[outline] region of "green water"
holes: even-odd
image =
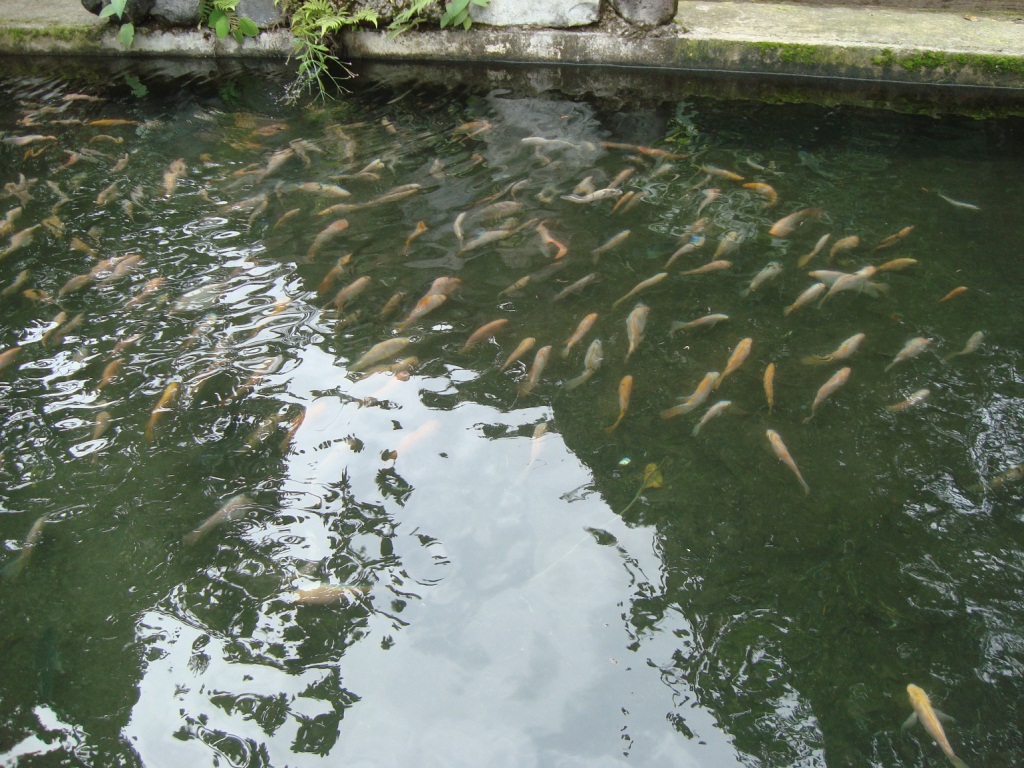
[[[456,766],[934,766],[947,760],[919,725],[901,733],[912,682],[957,720],[945,729],[955,752],[971,766],[1013,766],[1024,760],[1021,674],[1024,667],[1024,483],[992,481],[1024,462],[1023,125],[1020,120],[913,116],[852,106],[776,105],[652,89],[633,98],[550,88],[548,73],[451,86],[369,77],[339,102],[284,105],[285,71],[141,72],[148,94],[133,97],[121,70],[77,63],[67,71],[7,69],[0,86],[0,183],[10,184],[0,215],[25,201],[12,233],[40,224],[31,242],[0,259],[3,287],[28,268],[28,281],[3,299],[0,348],[23,348],[0,376],[0,569],[0,761],[9,765]],[[910,270],[874,274],[886,293],[844,292],[784,316],[815,268],[852,271],[901,257],[917,260]],[[671,420],[659,419],[748,337],[751,355],[700,408]],[[405,334],[416,363],[403,374],[348,371],[373,344]],[[634,206],[564,200],[588,175],[600,189],[626,168]],[[393,328],[442,275],[462,280],[456,293],[401,333]],[[664,268],[710,189],[704,245]],[[60,289],[107,257],[142,256],[122,277],[101,271],[80,290]],[[741,242],[726,271],[691,276],[731,230]],[[592,340],[602,339],[605,361],[588,382],[568,391]],[[809,206],[823,210],[787,238],[768,236],[773,221]],[[644,338],[627,361],[627,317],[639,301],[650,308]],[[857,332],[867,337],[848,361],[804,366]],[[351,586],[330,604],[297,604],[295,592],[320,585]],[[236,518],[184,539],[239,493],[249,498]],[[844,364],[851,376],[804,424],[818,388]],[[767,429],[781,434],[811,493],[769,448]],[[670,324],[715,312],[730,316],[717,326],[669,335]],[[462,212],[463,245],[482,231],[504,229],[502,240],[462,252],[454,225]],[[410,197],[319,216],[331,204],[363,204],[410,183]],[[521,395],[536,348],[555,347],[534,389]],[[595,311],[598,321],[565,360],[559,353],[580,320]],[[327,305],[340,289],[366,276],[370,286],[337,311]],[[462,351],[472,331],[492,320],[509,320],[495,337]],[[925,352],[885,370],[906,340],[931,338]],[[557,264],[536,230],[541,221],[569,251]],[[616,431],[619,380],[634,377],[629,408]],[[771,260],[783,270],[748,296],[740,295]],[[631,287],[665,269],[665,280],[612,308]],[[537,346],[503,373],[497,370],[524,337]],[[733,407],[690,434],[709,405],[725,398]],[[490,198],[516,202],[491,222],[480,213]],[[343,215],[349,227],[312,249],[317,234]],[[772,208],[743,182],[770,183],[779,197]],[[945,361],[978,330],[986,334],[979,350]],[[349,198],[296,188],[307,182],[341,185]],[[885,410],[924,387],[931,395],[906,411]],[[833,237],[804,270],[795,265],[826,232]],[[557,303],[560,290],[593,271],[596,281]],[[770,415],[761,377],[775,363],[774,407]],[[829,258],[831,244],[854,234],[861,246]],[[593,250],[627,228],[623,244],[594,257]],[[874,246],[909,225],[913,232],[883,251]],[[82,321],[55,338],[59,312]],[[706,180],[708,164],[745,176]],[[318,290],[339,259],[346,264],[334,285]],[[394,293],[405,293],[388,319],[379,314]],[[151,413],[174,381],[167,409]],[[559,140],[536,149],[524,137]],[[16,137],[53,136],[21,147]],[[93,436],[101,412],[110,428]]]

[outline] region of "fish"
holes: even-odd
[[[106,118],[102,119],[97,119],[89,121],[87,124],[92,126],[99,127],[135,126],[139,125],[139,121],[117,118]]]
[[[708,327],[712,327],[721,322],[729,320],[729,316],[721,313],[713,313],[688,322],[674,321],[670,324],[669,335],[672,336],[679,331],[687,331],[699,328]]]
[[[545,222],[539,222],[536,226],[536,230],[541,238],[542,246],[554,245],[556,249],[555,254],[551,259],[558,260],[564,257],[568,252],[568,248],[565,244],[553,237],[547,228]]]
[[[666,270],[680,257],[696,250],[703,246],[707,239],[702,235],[693,235],[690,241],[680,247],[669,257],[664,266]]]
[[[625,229],[612,237],[599,247],[594,249],[592,253],[595,257],[611,250],[619,245],[629,237],[631,233],[631,229]]]
[[[600,276],[596,273],[591,273],[574,282],[562,290],[553,297],[552,301],[557,302],[573,294],[580,292],[583,288],[600,279]]]
[[[1024,480],[1024,464],[1018,464],[998,474],[990,480],[983,482],[983,487],[992,490],[998,490],[1004,486],[1018,483]]]
[[[349,224],[347,220],[343,218],[333,222],[316,235],[306,254],[306,261],[312,261],[320,248],[348,228]]]
[[[172,381],[166,387],[153,410],[145,429],[145,438],[147,442],[152,443],[155,439],[155,428],[161,415],[170,409],[170,405],[178,393],[180,385],[179,381]]]
[[[235,520],[244,515],[253,504],[253,499],[246,493],[240,493],[226,501],[218,510],[205,520],[195,529],[182,538],[185,545],[194,546],[206,535],[215,528],[227,522]]]
[[[611,212],[613,214],[619,213],[620,209],[626,210],[624,207],[631,207],[637,196],[637,192],[631,190],[624,193],[615,203],[612,207]]]
[[[389,364],[376,365],[367,369],[359,379],[366,378],[377,373],[391,373],[396,374],[398,378],[405,380],[410,372],[414,370],[420,363],[419,357],[411,356]]]
[[[907,728],[919,721],[930,736],[935,740],[954,768],[967,768],[966,762],[956,756],[945,734],[939,717],[948,718],[944,713],[934,710],[925,691],[914,684],[908,684],[906,689],[910,703],[914,711],[903,724],[903,728]]]
[[[3,140],[17,147],[21,147],[39,143],[56,142],[57,136],[33,134],[29,135],[8,137]]]
[[[438,295],[449,297],[460,287],[462,282],[459,278],[448,276],[442,276],[434,280],[428,290],[425,296]]]
[[[744,177],[734,172],[708,164],[699,166],[699,170],[709,176],[726,179],[732,181],[739,182],[744,180]],[[750,185],[745,184],[742,186],[746,187]]]
[[[780,435],[772,429],[767,429],[766,434],[772,448],[777,457],[792,471],[798,480],[806,496],[810,494],[810,489]]]
[[[533,348],[537,340],[533,337],[527,337],[521,341],[514,351],[510,354],[501,367],[499,371],[504,371],[521,357]]]
[[[524,470],[524,474],[529,472],[536,463],[540,453],[548,428],[548,422],[541,422],[535,425],[531,441],[530,458]]]
[[[52,514],[48,512],[36,519],[27,534],[23,542],[20,554],[15,560],[5,565],[2,571],[4,579],[11,580],[21,573],[28,564],[31,555],[41,537],[43,526]]]
[[[399,291],[392,295],[382,307],[377,316],[379,320],[386,320],[392,316],[397,310],[407,294],[405,291]]]
[[[384,360],[395,356],[401,352],[413,341],[407,337],[396,337],[381,342],[373,346],[356,361],[347,367],[350,372],[358,372]]]
[[[776,368],[774,362],[770,362],[766,368],[763,377],[763,386],[768,406],[768,410],[769,416],[771,416],[774,404],[774,380]]]
[[[725,368],[714,384],[714,389],[717,390],[728,376],[740,367],[749,355],[753,342],[752,338],[747,337],[741,340],[733,350],[728,360]]]
[[[14,224],[23,212],[23,206],[16,206],[7,212],[2,223],[0,223],[0,236],[6,236],[12,233],[13,231]]]
[[[65,337],[80,326],[84,320],[84,313],[80,313],[65,323],[49,330],[43,337],[42,342],[44,346],[57,345],[63,342]]]
[[[14,295],[21,291],[27,283],[31,273],[31,269],[23,269],[11,283],[0,291],[0,297],[6,298]]]
[[[472,239],[465,243],[457,250],[456,255],[461,255],[493,243],[501,241],[513,236],[519,231],[519,227],[510,227],[499,229],[482,231],[476,234]]]
[[[740,293],[741,298],[748,296],[766,282],[780,274],[783,268],[781,262],[773,261],[767,265],[754,277],[749,286]]]
[[[977,331],[970,336],[963,349],[946,356],[944,360],[949,361],[959,356],[970,354],[978,350],[984,339],[984,333],[981,331]]]
[[[549,345],[539,349],[535,355],[534,360],[526,380],[519,385],[518,390],[518,397],[526,397],[532,392],[538,382],[543,371],[546,366],[553,348]]]
[[[350,265],[353,254],[349,253],[339,258],[333,267],[326,274],[319,284],[317,289],[318,295],[323,296],[331,289],[343,273],[347,271]]]
[[[834,393],[838,389],[846,384],[848,380],[852,369],[849,367],[844,367],[834,373],[819,389],[812,404],[810,415],[803,420],[804,424],[810,422],[816,414],[818,406]]]
[[[981,211],[982,209],[977,205],[966,202],[955,200],[937,192],[937,196],[948,203],[959,208],[974,211]]]
[[[187,173],[184,158],[178,158],[170,164],[163,177],[164,193],[164,197],[171,197],[175,191],[179,178]]]
[[[72,249],[81,251],[92,258],[99,258],[96,252],[92,247],[76,236],[73,236],[70,240],[70,245]]]
[[[130,308],[139,304],[158,290],[166,282],[166,278],[159,276],[148,280],[141,291],[124,305],[126,309]]]
[[[420,220],[411,234],[406,239],[403,251],[407,254],[414,240],[415,240],[427,231],[428,227],[424,221]]]
[[[716,403],[710,407],[692,431],[692,436],[696,437],[707,422],[725,412],[731,405],[731,401],[724,400]]]
[[[774,237],[784,238],[790,236],[796,229],[807,221],[821,216],[824,212],[822,208],[816,207],[811,207],[796,211],[780,219],[773,224],[769,230],[768,234]]]
[[[603,350],[603,345],[600,339],[595,339],[589,346],[585,355],[584,362],[584,370],[581,375],[565,382],[564,388],[570,391],[578,387],[590,379],[599,368],[603,362],[604,355]]]
[[[924,337],[916,337],[909,340],[900,351],[893,360],[884,370],[887,371],[897,364],[914,357],[918,355],[926,349],[930,344],[932,340]]]
[[[290,602],[296,605],[327,605],[342,602],[354,602],[365,594],[368,588],[348,585],[328,584],[323,584],[313,587],[296,590],[290,593]]]
[[[336,198],[347,198],[352,195],[349,191],[337,185],[318,182],[306,182],[287,187],[285,191],[291,192],[296,191]]]
[[[264,418],[252,432],[245,442],[245,448],[250,451],[255,451],[264,443],[277,428],[283,419],[285,414],[281,413],[274,413]]]
[[[614,423],[604,429],[605,433],[610,434],[618,428],[625,416],[629,406],[634,379],[632,375],[626,375],[620,381],[618,388],[618,396],[619,408],[618,415]]]
[[[778,197],[776,190],[770,185],[766,183],[754,182],[749,182],[742,185],[743,188],[748,189],[765,198],[765,207],[771,207],[776,204]]]
[[[720,190],[716,188],[704,189],[701,194],[703,198],[696,211],[696,216],[700,217],[702,210],[715,201],[718,197],[720,193]]]
[[[9,246],[0,253],[0,261],[18,250],[27,246],[33,242],[35,232],[40,228],[41,224],[36,225],[23,229],[11,236]]]
[[[958,286],[952,290],[940,299],[939,298],[938,303],[944,302],[962,294],[969,290],[966,286]]]
[[[635,286],[628,292],[613,303],[612,309],[614,309],[624,302],[650,287],[656,285],[668,277],[668,272],[661,272],[653,276],[642,281]]]
[[[697,275],[705,274],[728,269],[732,267],[732,262],[727,260],[713,261],[694,269],[677,273],[682,276]]]
[[[831,286],[840,279],[849,275],[850,273],[832,270],[817,270],[808,272],[808,276],[823,283],[827,286]]]
[[[819,307],[825,303],[831,297],[841,292],[853,290],[859,293],[866,293],[870,296],[877,297],[888,290],[888,286],[870,281],[870,277],[877,271],[876,267],[869,265],[854,273],[844,274],[832,283],[827,294],[821,300]]]
[[[846,359],[853,355],[858,349],[860,345],[867,336],[863,333],[857,333],[845,340],[831,353],[821,356],[807,356],[801,359],[802,364],[807,365],[820,365],[842,360]]]
[[[620,189],[608,187],[608,188],[599,189],[585,195],[560,195],[561,199],[578,204],[588,204],[610,198],[616,198],[622,195],[623,191]]]
[[[891,247],[910,234],[915,228],[914,226],[908,226],[903,228],[894,234],[884,238],[874,249],[876,252],[883,249]]]
[[[742,237],[737,231],[729,231],[721,239],[711,260],[718,260],[736,250],[742,242]]]
[[[108,431],[111,421],[111,414],[105,410],[98,413],[95,420],[93,430],[91,436],[91,440],[96,440],[103,436]]]
[[[784,308],[783,313],[785,317],[798,309],[811,303],[820,296],[827,290],[827,286],[821,282],[817,282],[802,292],[792,304]]]
[[[830,263],[835,257],[838,254],[855,249],[859,246],[861,241],[859,236],[855,235],[845,237],[841,238],[834,243],[830,249],[829,254]]]
[[[902,271],[913,267],[919,264],[918,260],[911,258],[897,258],[884,263],[877,267],[877,271],[881,272],[890,271]]]
[[[403,330],[414,324],[424,316],[438,308],[447,301],[447,296],[442,294],[429,293],[419,300],[413,309],[406,318],[395,325],[395,330]]]
[[[565,346],[561,353],[563,359],[568,358],[570,351],[591,329],[599,316],[598,313],[590,313],[583,318],[569,338],[565,341]]]
[[[889,412],[901,412],[917,405],[921,403],[930,396],[930,390],[924,388],[916,391],[900,402],[886,406],[885,410]]]
[[[368,276],[361,276],[338,291],[329,304],[339,311],[341,311],[347,303],[362,293],[370,286],[372,279]]]
[[[713,390],[720,374],[714,370],[705,374],[705,375],[692,394],[680,404],[661,411],[659,415],[661,419],[666,420],[689,412],[697,408],[705,402]]]
[[[472,333],[460,351],[464,353],[480,342],[492,337],[506,326],[509,321],[506,317],[488,322]]]
[[[649,307],[640,303],[638,303],[630,313],[626,321],[627,328],[628,348],[625,361],[628,361],[643,339],[644,335],[644,331],[649,314]]]
[[[319,212],[317,216],[323,216],[341,214],[363,210],[385,203],[394,202],[405,199],[417,193],[422,189],[422,185],[415,183],[398,186],[379,196],[363,203],[346,203],[334,205]]]
[[[124,363],[124,359],[117,358],[106,365],[101,375],[101,379],[97,386],[97,390],[101,391],[121,375]]]

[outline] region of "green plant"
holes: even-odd
[[[389,25],[388,30],[388,37],[393,40],[397,35],[410,29],[414,28],[424,20],[422,15],[425,10],[438,1],[436,0],[412,0],[409,7],[397,14]]]
[[[329,71],[332,64],[342,67],[347,77],[353,76],[352,72],[331,52],[328,43],[330,37],[345,29],[365,22],[377,25],[378,17],[375,11],[369,8],[363,8],[351,13],[349,4],[337,7],[328,0],[276,0],[291,16],[291,29],[295,42],[294,54],[299,61],[297,82],[292,92],[297,93],[309,89],[315,89],[322,98],[325,94],[325,79],[336,81]]]
[[[472,19],[469,13],[469,9],[470,5],[476,5],[482,7],[488,7],[488,0],[452,0],[452,2],[447,3],[445,7],[445,11],[440,20],[440,24],[441,28],[451,25],[455,27],[460,26],[467,30],[472,26]]]
[[[216,33],[220,40],[231,34],[239,44],[246,37],[254,37],[259,34],[259,27],[253,20],[247,17],[239,17],[236,12],[238,0],[200,0],[199,12],[200,24],[206,22]]]
[[[106,18],[111,16],[115,16],[123,22],[117,36],[120,43],[126,48],[130,48],[134,39],[134,25],[130,22],[124,21],[124,16],[127,0],[111,0],[108,4],[102,8],[99,14],[99,18]]]

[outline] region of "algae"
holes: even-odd
[[[880,55],[873,58],[871,62],[878,66],[888,68],[899,67],[909,72],[919,72],[929,70],[940,71],[944,74],[952,74],[968,69],[991,76],[1010,75],[1024,76],[1024,58],[1012,56],[1003,56],[990,54],[948,53],[936,51],[923,51],[912,54],[897,54],[890,49],[884,49]]]

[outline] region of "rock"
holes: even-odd
[[[487,8],[470,5],[470,15],[475,23],[496,26],[529,26],[553,28],[560,28],[589,25],[597,22],[600,14],[599,0],[550,0],[542,3],[535,0],[492,0]]]
[[[613,0],[613,4],[617,13],[626,21],[635,25],[649,27],[665,24],[673,19],[677,11],[677,0]]]
[[[161,21],[174,26],[196,26],[199,22],[199,0],[155,0],[150,15]]]
[[[128,0],[123,19],[116,16],[109,17],[112,23],[120,24],[124,22],[130,22],[136,25],[141,24],[149,16],[154,0]],[[104,6],[108,4],[109,0],[81,0],[84,8],[91,13],[98,15]]]
[[[264,29],[284,23],[285,16],[272,0],[239,0],[235,13],[240,17],[248,17],[262,29]]]

